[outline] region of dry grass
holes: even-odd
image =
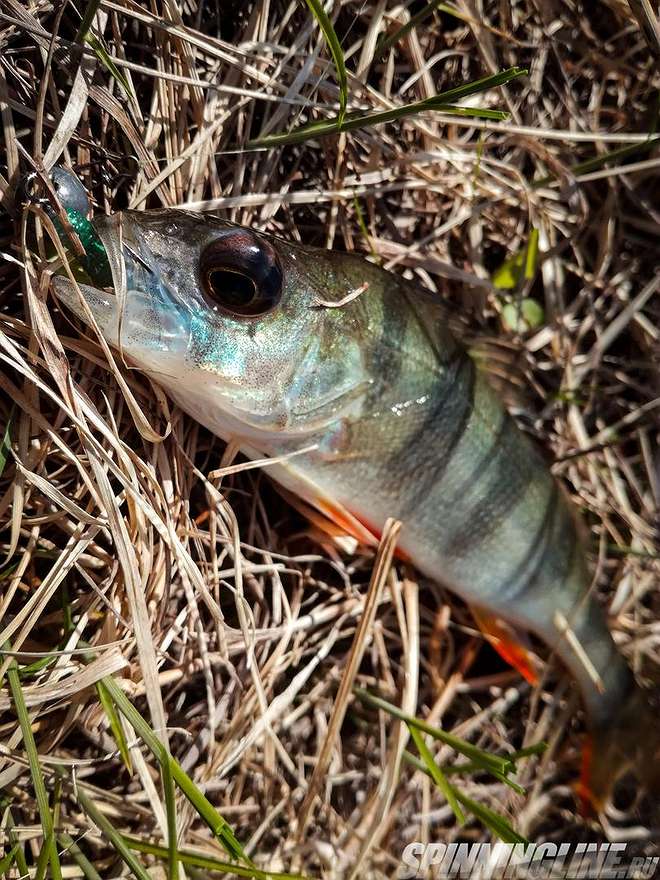
[[[224,3],[103,1],[95,28],[129,87],[118,86],[101,54],[71,45],[80,26],[72,5],[2,0],[0,7],[1,190],[3,208],[0,276],[0,435],[8,425],[12,451],[0,476],[0,643],[6,646],[0,702],[2,837],[23,842],[29,866],[44,846],[44,824],[28,765],[29,752],[5,675],[10,668],[49,659],[20,678],[67,877],[89,872],[69,842],[74,840],[103,877],[117,876],[117,855],[92,815],[99,812],[123,833],[158,842],[168,839],[167,779],[131,727],[101,705],[96,683],[111,675],[223,816],[259,866],[326,877],[393,876],[404,844],[412,840],[488,839],[480,824],[458,828],[453,812],[422,772],[400,761],[408,739],[405,726],[353,699],[343,677],[350,654],[357,685],[501,755],[544,737],[551,745],[544,756],[521,765],[524,797],[483,776],[461,781],[465,793],[514,817],[517,829],[531,839],[633,839],[638,850],[652,852],[654,831],[647,803],[630,792],[598,822],[578,819],[570,787],[579,747],[578,699],[553,665],[535,693],[485,647],[466,608],[436,586],[415,583],[413,572],[395,568],[367,592],[374,557],[335,546],[282,502],[260,469],[233,473],[234,453],[175,409],[140,374],[109,363],[97,343],[77,331],[48,295],[38,250],[25,248],[34,222],[13,209],[13,187],[34,161],[74,163],[102,210],[187,205],[310,243],[365,252],[437,291],[462,315],[472,338],[495,338],[526,377],[515,405],[522,421],[547,449],[588,522],[596,588],[608,603],[617,640],[641,676],[657,680],[659,655],[660,371],[660,277],[658,270],[660,155],[646,140],[656,129],[660,79],[637,21],[624,0],[576,4],[568,0],[475,3],[467,0],[434,13],[379,56],[377,38],[405,24],[410,12],[393,2],[331,4],[348,71],[349,109],[375,112],[421,99],[512,65],[529,67],[529,76],[470,101],[510,112],[506,124],[428,114],[295,145],[245,153],[246,141],[339,113],[336,72],[319,28],[303,2]],[[541,265],[510,294],[513,302],[532,298],[544,308],[541,326],[516,334],[491,276],[505,259],[523,251],[537,229]],[[179,845],[225,858],[195,809],[177,792],[176,819]],[[121,723],[131,772],[117,745]],[[20,860],[6,876],[20,876]]]

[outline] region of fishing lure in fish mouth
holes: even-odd
[[[444,313],[433,296],[353,254],[335,253],[295,244],[209,216],[168,209],[143,212],[126,211],[94,222],[118,295],[111,291],[104,271],[80,289],[104,338],[161,385],[184,410],[222,438],[237,441],[248,457],[289,456],[268,471],[281,486],[364,543],[375,544],[387,516],[402,520],[400,551],[425,575],[444,584],[477,609],[477,617],[511,660],[525,671],[524,650],[506,645],[505,629],[488,625],[499,618],[536,633],[558,654],[580,686],[592,735],[583,773],[582,794],[600,806],[623,769],[632,766],[651,789],[660,785],[659,724],[610,635],[602,609],[589,594],[590,581],[575,515],[532,442],[520,432],[489,383],[447,328]],[[70,280],[56,276],[53,287],[60,301],[85,320],[78,293]]]

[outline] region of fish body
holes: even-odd
[[[217,435],[237,442],[249,457],[287,457],[268,472],[285,487],[368,543],[376,540],[387,517],[401,519],[400,550],[424,575],[444,584],[469,603],[539,635],[559,655],[580,686],[598,748],[590,785],[598,798],[606,792],[615,764],[623,763],[624,741],[647,708],[629,669],[613,642],[603,611],[589,594],[590,582],[575,514],[534,444],[518,428],[487,379],[447,328],[445,313],[432,295],[360,258],[294,244],[203,215],[169,210],[148,212],[125,212],[94,223],[107,252],[117,287],[125,285],[119,299],[108,291],[80,286],[102,334],[165,389],[182,408]],[[56,295],[84,319],[77,294],[70,281],[55,279]],[[562,621],[569,625],[571,638],[564,636]]]

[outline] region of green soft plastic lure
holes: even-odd
[[[85,188],[79,179],[71,172],[61,167],[54,167],[50,173],[51,182],[56,195],[85,251],[84,256],[72,252],[69,236],[61,221],[57,210],[39,184],[39,176],[35,173],[30,174],[23,180],[21,188],[26,201],[40,205],[53,222],[65,249],[71,257],[71,265],[83,281],[89,281],[103,288],[113,286],[112,274],[105,248],[92,222],[91,202]]]

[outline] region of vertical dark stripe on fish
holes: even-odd
[[[434,386],[431,400],[427,401],[423,419],[415,427],[405,449],[398,451],[389,463],[399,482],[410,481],[401,487],[404,498],[399,515],[404,518],[417,509],[424,499],[428,497],[433,487],[438,485],[450,462],[452,454],[465,433],[474,404],[475,375],[476,369],[472,359],[459,349],[446,366],[446,372]]]
[[[452,518],[450,535],[446,538],[448,552],[455,557],[460,557],[486,540],[498,529],[509,514],[521,501],[531,482],[543,472],[539,467],[539,460],[533,449],[521,448],[521,436],[512,418],[504,410],[500,424],[493,436],[492,443],[455,490],[452,497],[444,499],[449,509],[456,515]],[[461,503],[464,498],[475,498],[466,508]]]
[[[557,498],[552,515],[540,540],[539,552],[532,567],[520,574],[524,579],[523,588],[531,595],[537,592],[540,596],[546,588],[560,590],[567,582],[575,561],[577,551],[580,545],[577,526],[565,502],[556,482],[553,486]],[[576,604],[584,597],[576,595],[575,600]]]
[[[507,601],[514,599],[529,588],[544,565],[548,552],[554,548],[552,543],[557,517],[565,513],[560,502],[560,493],[558,485],[553,482],[550,494],[543,517],[539,526],[531,537],[528,551],[512,570],[502,588],[500,595]]]

